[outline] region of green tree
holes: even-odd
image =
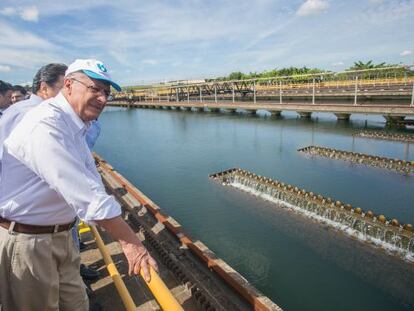
[[[372,60],[369,60],[369,61],[365,63],[362,61],[358,61],[353,63],[355,64],[348,69],[349,70],[362,70],[369,69],[382,68],[394,66],[395,65],[389,64],[387,64],[384,62],[378,64],[374,64]]]
[[[244,74],[243,73],[239,71],[240,72],[233,72],[229,74],[228,79],[229,80],[239,80],[243,79]]]

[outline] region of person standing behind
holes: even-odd
[[[19,85],[14,85],[11,97],[11,101],[13,105],[14,104],[18,102],[26,99],[26,96],[27,92],[25,88]]]
[[[1,164],[3,152],[3,144],[5,139],[9,136],[11,132],[28,111],[39,104],[43,101],[57,95],[62,87],[65,73],[67,67],[65,64],[51,63],[40,68],[37,72],[33,79],[32,90],[32,94],[29,99],[14,104],[4,111],[2,118],[0,118],[0,180],[1,178]]]
[[[5,109],[7,109],[11,104],[12,85],[8,83],[1,80],[0,81],[0,117],[1,117]]]
[[[88,300],[79,272],[79,253],[76,249],[70,231],[76,216],[88,223],[97,224],[102,227],[120,242],[123,251],[128,261],[129,274],[139,274],[142,269],[146,281],[150,280],[149,266],[158,270],[155,260],[151,257],[134,232],[122,218],[120,205],[113,197],[107,194],[104,186],[86,142],[85,133],[90,121],[97,119],[105,106],[110,92],[110,84],[118,91],[120,88],[111,78],[104,64],[100,61],[88,59],[89,60],[77,60],[67,69],[62,90],[57,96],[46,101],[28,112],[4,142],[2,177],[0,181],[0,285],[0,301],[3,305],[3,310],[88,310]]]

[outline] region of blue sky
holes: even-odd
[[[115,80],[122,85],[129,85],[176,79],[193,79],[223,75],[236,71],[259,71],[290,66],[307,66],[339,71],[349,67],[356,60],[395,63],[414,64],[414,0],[273,0],[239,1],[189,0],[173,1],[81,0],[59,1],[55,0],[35,1],[1,0],[0,5],[0,79],[16,84],[30,81],[39,67],[50,62],[63,62],[69,64],[77,58],[98,58],[107,64]]]

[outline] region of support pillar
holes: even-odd
[[[405,117],[406,116],[396,116],[384,115],[384,117],[386,120],[386,126],[393,127],[405,127],[405,124],[401,121],[404,121]]]
[[[250,115],[256,114],[256,109],[245,109],[245,110],[247,114],[252,114]]]
[[[337,120],[346,121],[348,121],[350,118],[350,114],[346,113],[335,113],[335,115],[337,118]]]
[[[312,112],[308,112],[300,111],[298,112],[297,112],[301,118],[311,118],[311,116]]]

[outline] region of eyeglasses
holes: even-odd
[[[107,99],[110,95],[110,91],[90,85],[88,85],[85,83],[81,81],[74,78],[70,79],[73,80],[79,83],[80,83],[86,87],[91,93],[96,94],[100,93],[104,95]]]

